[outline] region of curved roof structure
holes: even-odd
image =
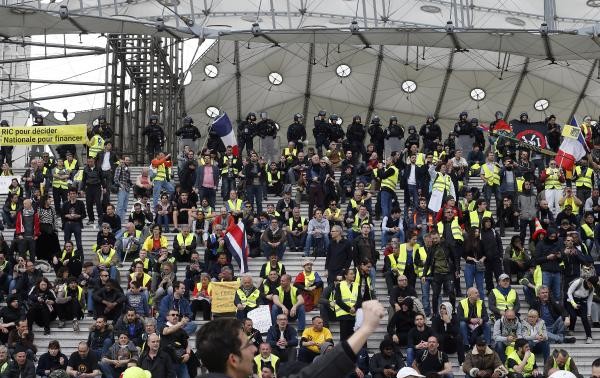
[[[0,35],[10,36],[44,32],[49,33],[106,32],[140,33],[187,38],[201,37],[217,39],[191,68],[192,81],[186,88],[186,112],[197,119],[209,122],[216,108],[240,119],[249,111],[269,111],[271,117],[286,126],[296,112],[312,115],[322,108],[337,113],[345,120],[358,113],[368,117],[376,113],[384,118],[396,113],[404,124],[420,124],[427,113],[449,122],[465,109],[471,116],[487,121],[498,109],[511,116],[526,110],[535,121],[553,113],[564,121],[574,114],[593,114],[600,101],[600,75],[596,57],[600,56],[599,28],[594,24],[600,15],[600,1],[556,2],[552,0],[430,0],[251,0],[247,1],[231,0],[58,0],[50,3],[46,1],[14,2],[20,9],[27,6],[28,12],[0,8],[0,12],[13,12],[12,22],[0,27]],[[67,7],[69,18],[59,18],[60,6]],[[30,16],[38,17],[37,21],[26,20]],[[453,29],[446,29],[449,19]]]

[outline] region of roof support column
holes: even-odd
[[[557,30],[556,19],[556,5],[555,0],[544,0],[544,21],[547,25],[549,30]]]
[[[311,94],[311,87],[313,68],[313,64],[315,52],[315,43],[310,44],[309,52],[307,69],[307,73],[306,77],[307,77],[305,90],[304,97],[303,114],[305,121],[305,126],[308,119],[308,114],[307,116],[308,111]]]
[[[242,118],[242,107],[241,84],[241,72],[240,68],[239,45],[239,41],[234,41],[234,56],[236,68],[236,74],[235,72],[236,82],[236,93],[237,115],[237,123],[241,122]]]
[[[448,83],[450,78],[453,71],[453,62],[455,51],[455,49],[451,49],[447,68],[441,88],[439,97],[435,108],[434,117],[437,119],[441,110],[441,107],[443,103],[447,89]]]
[[[528,71],[529,59],[530,58],[526,58],[524,63],[523,68],[519,77],[513,93],[511,97],[505,113],[505,120],[510,118],[509,117],[521,87],[524,79]]]
[[[380,44],[379,51],[377,58],[377,63],[375,71],[370,99],[367,115],[366,119],[365,124],[369,124],[374,111],[374,106],[376,98],[382,65],[384,54],[383,56],[383,52],[384,46]]]
[[[568,119],[571,120],[577,111],[581,102],[585,97],[586,92],[592,77],[595,69],[598,65],[599,61],[600,60],[596,59],[591,66],[585,82],[581,89],[581,90],[576,100]]]

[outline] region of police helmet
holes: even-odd
[[[267,112],[260,112],[259,115],[262,120],[266,120],[268,117],[268,116]]]
[[[326,112],[325,110],[321,110],[318,112],[318,116],[326,116]]]
[[[154,123],[151,121],[156,121],[156,123],[158,123],[159,117],[158,115],[154,114],[152,115],[150,115],[149,118],[150,123]]]
[[[330,115],[329,120],[334,122],[335,123],[337,122],[339,118],[337,114],[336,115],[335,113]]]
[[[301,121],[304,118],[302,114],[298,113],[297,112],[294,116],[294,121],[297,122]]]
[[[361,122],[361,116],[357,114],[358,115],[354,115],[353,118],[353,123],[354,123],[358,122],[356,121]]]
[[[503,112],[499,111],[496,111],[495,116],[496,119],[498,120],[504,118],[504,116]]]
[[[373,117],[371,121],[372,124],[380,124],[380,117],[376,115],[374,116]]]
[[[398,121],[398,117],[396,116],[391,116],[389,120],[389,125],[392,125],[394,121],[395,122],[396,122],[397,125]]]
[[[256,114],[254,112],[250,112],[250,114],[249,112],[246,118],[246,121],[250,120],[255,121],[256,119]]]
[[[475,126],[479,125],[479,120],[476,118],[472,118],[470,122],[473,125],[477,125]]]
[[[460,113],[459,116],[460,119],[465,118],[465,120],[468,116],[468,113],[465,111],[464,111]]]
[[[9,126],[9,124],[7,120],[4,120],[0,121],[0,126],[7,127],[5,126]]]
[[[185,126],[189,126],[193,125],[193,121],[192,117],[188,116],[186,116],[183,120],[183,125]]]
[[[526,112],[522,112],[520,115],[520,119],[527,118],[528,120],[528,113]]]

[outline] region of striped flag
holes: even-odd
[[[239,157],[239,153],[237,141],[231,122],[226,113],[223,113],[212,122],[212,128],[221,139],[225,146],[231,146],[234,155]]]
[[[563,140],[560,146],[555,159],[558,165],[566,171],[570,171],[573,170],[575,163],[584,157],[585,157],[588,152],[586,142],[576,119],[573,117],[569,125],[564,125],[562,132]]]
[[[236,223],[232,221],[228,227],[227,226],[226,233],[225,243],[233,257],[239,265],[241,274],[246,273],[248,269],[247,259],[249,254],[247,239],[244,225],[240,217]]]

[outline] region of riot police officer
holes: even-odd
[[[0,149],[0,166],[5,162],[10,166],[12,167],[12,156],[13,148],[15,148],[11,145],[6,145],[8,146],[1,146]],[[0,127],[9,127],[9,125],[8,121],[4,120],[3,119],[0,123]]]
[[[366,154],[366,150],[364,144],[364,139],[366,135],[366,131],[364,126],[361,122],[361,118],[360,115],[354,115],[352,122],[347,128],[347,132],[346,134],[348,142],[349,148],[352,152],[353,159],[355,163],[360,159],[359,155],[364,159]]]
[[[322,156],[322,148],[323,146],[326,150],[329,146],[329,124],[326,118],[326,114],[325,110],[320,110],[317,116],[314,120],[313,136],[315,137],[315,146],[319,155]]]
[[[245,147],[247,150],[247,156],[254,150],[253,145],[253,139],[256,133],[256,115],[253,111],[247,114],[245,121],[242,121],[238,126],[239,151],[240,157],[242,154]]]
[[[29,156],[31,161],[35,158],[40,158],[44,150],[44,146],[42,145],[32,145],[31,148]],[[44,118],[39,114],[35,114],[32,126],[43,126],[44,124]]]
[[[345,136],[345,133],[339,123],[339,116],[336,114],[331,114],[329,118],[329,134],[328,145],[333,142],[338,144],[342,142]]]
[[[383,154],[385,134],[379,116],[375,115],[372,119],[369,127],[368,132],[370,136],[370,143],[374,144],[379,159],[383,159]]]
[[[149,123],[143,131],[142,135],[148,137],[147,144],[147,150],[148,156],[150,161],[161,151],[164,143],[165,134],[163,129],[159,124],[159,115],[154,114],[149,117]]]
[[[178,149],[180,153],[183,151],[183,146],[187,145],[191,147],[192,151],[197,152],[197,148],[196,141],[201,138],[200,132],[196,126],[194,126],[193,120],[191,116],[187,116],[183,118],[182,127],[176,131],[176,136],[180,137],[178,144]]]
[[[458,136],[462,135],[473,136],[473,131],[471,123],[468,120],[468,114],[465,110],[459,114],[459,121],[455,123],[454,130],[455,134]]]
[[[409,125],[408,128],[408,135],[405,142],[405,148],[410,150],[410,146],[414,144],[418,147],[420,146],[420,141],[419,136],[417,132],[416,127],[415,125]]]
[[[112,138],[113,134],[113,131],[109,124],[106,121],[106,115],[102,114],[98,116],[97,120],[97,124],[93,126],[92,130],[92,134],[96,134],[96,130],[100,130],[99,135],[106,141]]]
[[[397,116],[391,116],[387,127],[385,131],[386,147],[386,153],[402,150],[400,146],[401,141],[404,137],[405,131],[402,125],[398,124],[398,120]]]
[[[434,115],[427,115],[426,123],[422,125],[420,129],[419,134],[423,139],[424,147],[424,151],[426,154],[434,151],[437,144],[441,142],[442,138],[442,132],[440,127],[435,121]]]
[[[294,122],[288,127],[287,136],[287,140],[289,145],[289,142],[294,142],[296,147],[298,151],[303,151],[304,143],[306,140],[306,129],[303,123],[304,118],[302,114],[296,113],[294,116]]]
[[[479,145],[481,151],[485,150],[485,139],[482,128],[479,126],[479,122],[477,118],[472,118],[470,122],[474,138],[475,138],[475,142]]]
[[[268,118],[268,114],[265,112],[261,112],[260,115],[261,120],[257,124],[257,135],[262,138],[273,137],[271,138],[275,139],[279,130],[279,125],[276,124],[274,120]]]

